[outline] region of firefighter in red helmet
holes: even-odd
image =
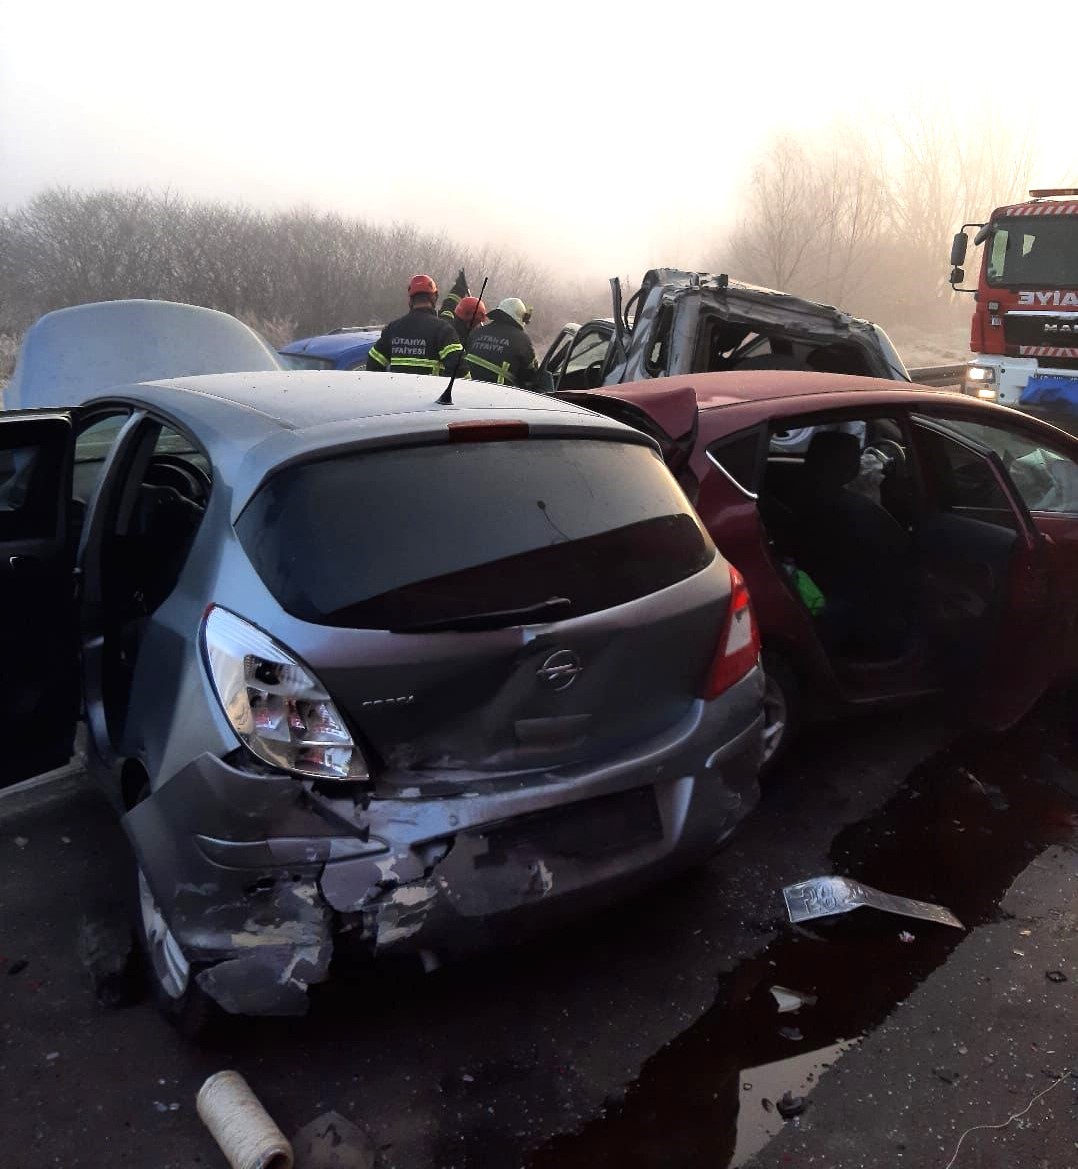
[[[379,339],[369,351],[366,368],[374,371],[403,372],[417,374],[453,374],[463,354],[463,347],[454,326],[437,315],[437,285],[430,275],[421,274],[412,277],[408,285],[409,312],[386,325]]]
[[[468,336],[473,329],[477,329],[486,324],[488,320],[487,310],[483,301],[473,296],[464,296],[456,306],[453,316],[453,324],[462,343],[466,345]]]

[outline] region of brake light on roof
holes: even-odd
[[[759,661],[761,641],[747,586],[739,572],[729,565],[731,585],[729,608],[719,640],[716,655],[710,667],[702,697],[708,700],[715,698],[748,674]]]
[[[519,420],[480,419],[464,422],[452,422],[447,425],[449,441],[459,443],[493,441],[508,441],[528,438],[530,428],[526,422]]]

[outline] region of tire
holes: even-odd
[[[785,755],[796,733],[800,715],[800,689],[796,675],[782,655],[766,650],[762,653],[762,663],[765,675],[764,711],[765,715],[764,742],[764,752],[761,765],[761,774],[770,774],[779,764]]]
[[[159,1009],[177,1028],[186,1039],[196,1043],[207,1039],[220,1023],[223,1014],[213,1001],[197,984],[195,968],[191,965],[160,911],[141,867],[135,861],[135,930],[141,953],[145,979]]]
[[[186,1039],[196,1043],[208,1039],[221,1023],[224,1013],[198,985],[196,979],[197,971],[188,960],[157,904],[147,878],[132,850],[131,861],[132,872],[131,895],[134,930],[140,954],[144,979],[158,1008]],[[148,786],[140,794],[136,803],[150,795]]]

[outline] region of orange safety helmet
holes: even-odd
[[[454,311],[455,316],[469,326],[476,326],[484,324],[487,319],[487,311],[484,303],[478,298],[474,296],[466,296],[460,300]]]
[[[424,274],[417,274],[410,279],[407,290],[409,298],[419,295],[428,295],[436,298],[438,292],[437,285],[431,276]]]

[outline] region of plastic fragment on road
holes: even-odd
[[[849,878],[834,876],[820,876],[785,887],[783,893],[790,921],[796,923],[849,912],[857,908],[866,907],[962,929],[965,928],[956,916],[944,907],[906,897],[886,893]]]
[[[804,1112],[808,1105],[808,1101],[803,1096],[794,1096],[788,1089],[776,1104],[777,1109],[785,1121],[800,1115]]]
[[[293,1143],[296,1162],[300,1169],[373,1169],[377,1158],[377,1150],[371,1137],[362,1129],[333,1110],[321,1115],[294,1134]]]
[[[232,1169],[293,1169],[294,1159],[291,1145],[258,1100],[243,1077],[237,1072],[229,1070],[211,1075],[201,1087],[196,1098],[197,1112],[221,1149]]]
[[[811,1006],[816,1004],[817,996],[776,985],[769,989],[777,1005],[778,1013],[796,1012],[802,1006]]]

